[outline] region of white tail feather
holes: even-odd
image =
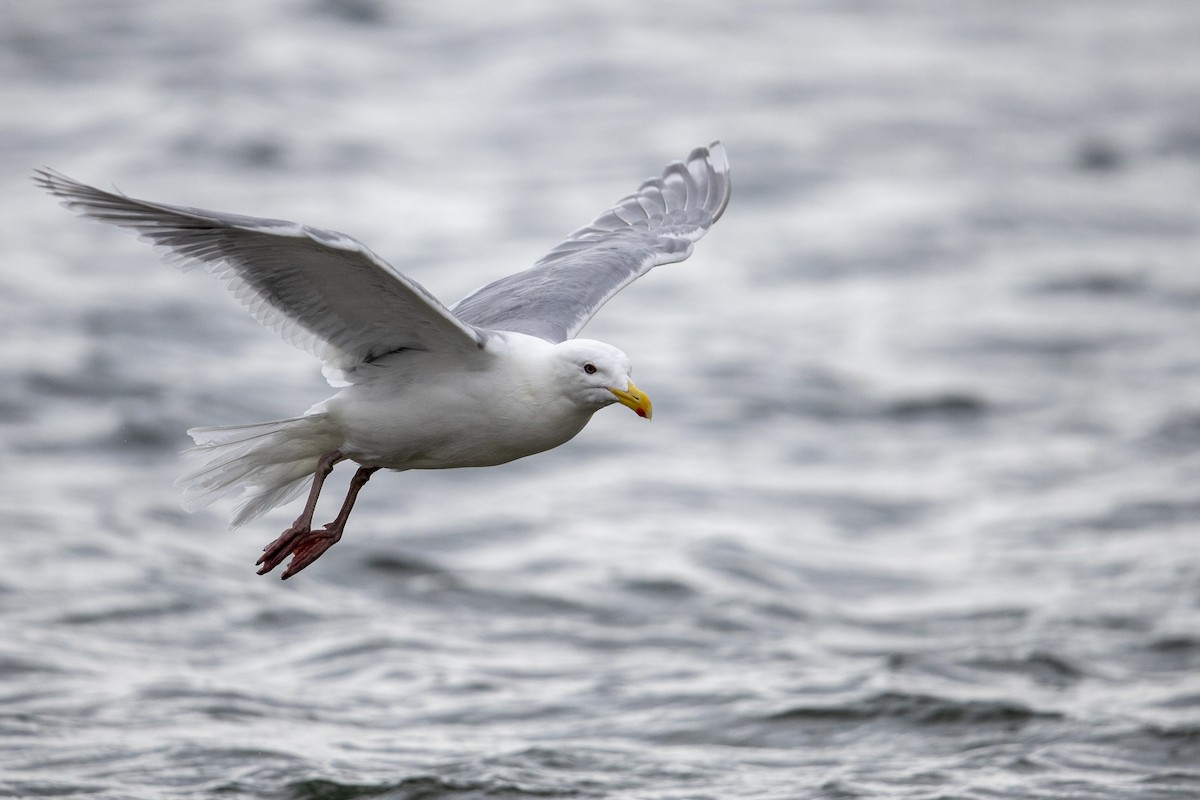
[[[308,479],[315,471],[322,456],[338,447],[339,439],[336,430],[325,414],[313,414],[303,417],[238,426],[194,428],[187,431],[197,446],[184,451],[185,458],[200,463],[176,481],[176,486],[184,489],[183,508],[190,512],[205,506],[229,494],[239,491],[243,493],[230,523],[236,528],[293,499],[302,492]]]

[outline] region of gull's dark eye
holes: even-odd
[[[596,366],[589,362],[583,365],[583,369],[585,373],[589,374],[594,374],[597,370]]]

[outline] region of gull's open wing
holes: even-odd
[[[335,374],[401,349],[460,352],[465,357],[479,349],[487,334],[460,320],[418,283],[402,275],[358,241],[346,235],[285,221],[250,217],[149,202],[92,187],[47,169],[37,170],[36,182],[84,217],[135,231],[143,240],[168,251],[168,258],[187,267],[199,266],[215,276],[255,318],[293,344],[319,357]]]
[[[464,322],[483,328],[522,332],[555,342],[573,337],[605,302],[621,289],[657,265],[685,260],[691,254],[693,245],[723,213],[731,196],[730,171],[723,144],[714,141],[709,147],[696,148],[685,161],[668,164],[660,178],[648,180],[589,225],[574,232],[528,270],[497,280],[470,294],[452,307],[452,312]]]

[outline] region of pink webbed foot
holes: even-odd
[[[257,571],[259,575],[267,574],[284,561],[289,555],[294,556],[281,577],[286,579],[303,569],[318,558],[341,538],[341,532],[331,530],[329,525],[324,528],[316,530],[302,530],[294,527],[290,528],[265,548],[263,554],[255,564],[263,566]]]
[[[360,467],[353,477],[345,499],[337,517],[322,529],[312,530],[310,526],[320,484],[336,462],[343,456],[335,450],[324,459],[304,511],[291,527],[264,548],[264,553],[255,564],[262,566],[257,574],[263,575],[271,571],[286,559],[289,554],[293,557],[281,577],[286,580],[311,564],[340,539],[358,493],[378,467]]]
[[[339,530],[332,530],[332,525],[325,528],[308,532],[291,551],[293,557],[287,566],[281,577],[284,581],[302,570],[315,561],[331,547],[339,541],[343,532]]]
[[[338,462],[344,459],[344,455],[337,449],[323,455],[317,465],[307,501],[304,510],[288,529],[264,548],[263,555],[256,561],[256,565],[262,565],[257,574],[263,575],[271,571],[286,559],[308,536],[312,535],[311,526],[318,498],[325,480]]]
[[[311,535],[312,531],[307,528],[294,525],[286,530],[276,539],[264,547],[263,553],[255,563],[262,566],[256,574],[263,575],[271,571],[286,559],[307,536]]]

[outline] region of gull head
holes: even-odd
[[[614,403],[621,403],[648,420],[652,415],[651,400],[630,380],[631,365],[627,356],[617,348],[595,340],[571,339],[554,346],[554,363],[559,382],[570,399],[581,407],[595,410]]]

